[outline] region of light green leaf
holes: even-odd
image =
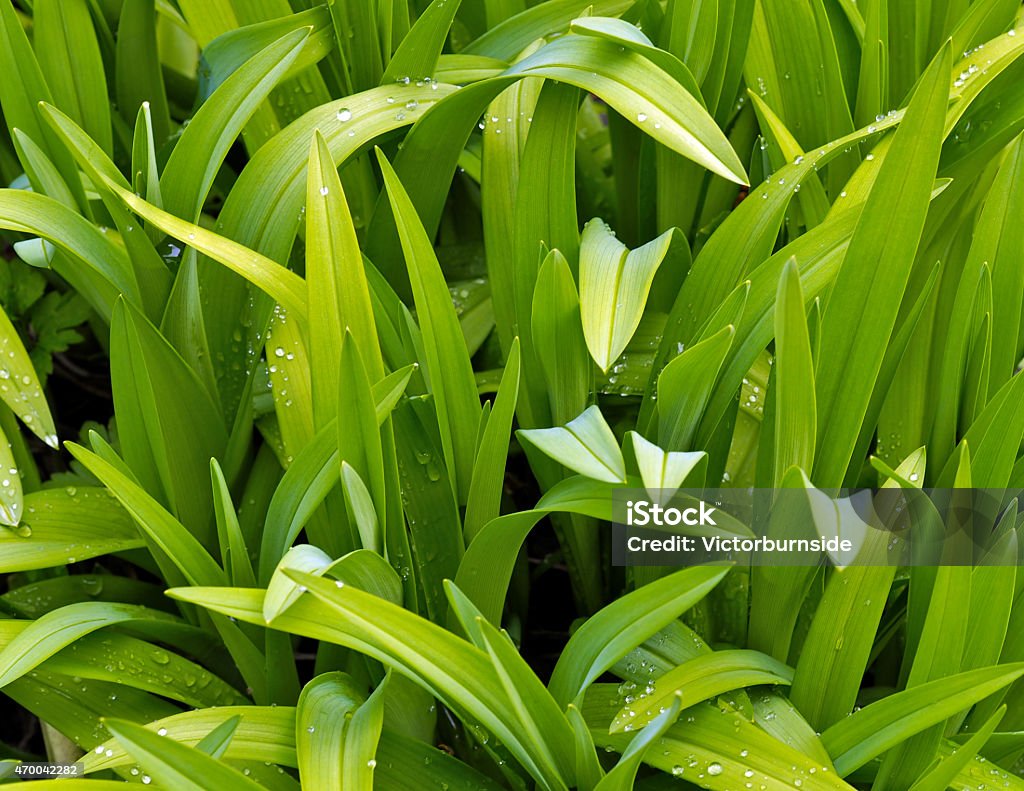
[[[295,741],[300,779],[306,786],[321,788],[341,788],[344,762],[344,748],[352,714],[365,698],[349,675],[339,672],[331,672],[317,675],[304,687],[299,699],[295,719]]]
[[[625,349],[640,322],[654,277],[676,236],[675,231],[669,231],[641,247],[631,250],[617,240],[609,226],[598,218],[586,223],[581,236],[579,269],[581,318],[585,337],[591,356],[605,373]]]
[[[681,452],[666,452],[633,430],[626,433],[631,442],[641,479],[650,496],[655,499],[666,501],[670,495],[666,492],[659,494],[659,490],[676,490],[690,474],[702,464],[706,465],[707,455],[705,451]]]
[[[614,435],[597,406],[592,406],[565,426],[545,429],[524,429],[517,432],[517,436],[528,441],[551,458],[576,472],[599,481],[614,483],[624,483],[626,478],[624,460]]]

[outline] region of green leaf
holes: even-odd
[[[952,54],[946,45],[921,79],[909,106],[905,121],[897,131],[863,210],[824,311],[820,333],[820,360],[844,360],[844,365],[819,367],[816,388],[818,411],[818,450],[812,479],[819,485],[841,485],[882,361],[882,352],[895,324],[928,209],[942,138],[942,131],[949,94],[948,82]]]
[[[636,432],[632,431],[626,434],[631,441],[633,451],[642,482],[652,498],[659,500],[668,500],[668,493],[659,493],[659,490],[676,490],[690,474],[701,465],[706,465],[707,454],[703,451],[685,452],[666,452]]]
[[[851,788],[824,763],[776,739],[751,722],[740,712],[723,701],[722,709],[707,703],[690,708],[683,720],[673,725],[659,741],[656,748],[645,752],[645,763],[667,774],[697,781],[704,788],[720,791],[744,787],[747,782],[780,791],[796,788],[808,791],[847,791]],[[584,702],[583,710],[597,746],[623,752],[629,743],[630,734],[612,735],[607,732],[607,722],[613,707],[622,700],[614,685],[595,685]]]
[[[116,42],[115,73],[115,88],[118,109],[126,123],[132,123],[144,102],[149,102],[153,119],[154,135],[159,144],[163,143],[170,133],[170,121],[168,103],[159,55],[157,32],[157,20],[154,0],[126,0],[119,15]]]
[[[3,381],[0,391],[0,398],[29,429],[53,448],[59,447],[53,420],[34,366],[17,332],[4,310],[0,307],[0,360],[0,377]],[[0,461],[5,475],[10,475],[11,464]],[[12,513],[11,518],[17,523],[16,517]]]
[[[122,720],[109,719],[103,723],[112,735],[159,785],[190,791],[200,791],[212,785],[226,791],[254,791],[263,787],[221,761],[214,759],[195,749],[181,745],[173,740],[160,736],[137,724]]]
[[[790,684],[793,674],[792,669],[760,652],[745,650],[725,650],[698,656],[651,681],[652,690],[639,695],[633,703],[629,703],[616,714],[608,731],[615,733],[642,728],[656,721],[660,712],[677,700],[684,709],[708,699],[732,690],[763,684]]]
[[[575,701],[598,677],[628,652],[677,618],[711,591],[730,570],[727,566],[700,566],[681,570],[644,586],[617,600],[593,616],[573,634],[558,660],[549,684],[552,695],[563,706]]]
[[[520,349],[517,337],[512,343],[492,410],[488,417],[477,449],[472,480],[468,495],[464,525],[465,538],[469,543],[485,524],[499,515],[501,498],[505,475],[505,462],[508,452],[513,420],[520,387]]]
[[[245,538],[242,532],[226,480],[216,459],[211,459],[210,464],[213,492],[213,505],[215,509],[218,540],[222,562],[231,583],[243,587],[255,586],[256,580]]]
[[[358,706],[352,715],[345,737],[342,776],[342,787],[359,791],[372,791],[377,763],[375,757],[380,739],[384,716],[384,698],[390,676],[390,672],[368,698]]]
[[[39,122],[37,107],[40,102],[52,102],[52,96],[17,12],[12,4],[3,4],[0,9],[0,72],[8,76],[0,84],[0,102],[10,138],[16,137],[15,130],[20,130],[41,148],[74,196],[79,208],[86,210],[88,205],[72,159],[59,143]],[[6,212],[0,212],[0,216],[6,216]]]
[[[165,165],[160,185],[166,212],[192,220],[197,220],[209,191],[230,147],[260,105],[288,72],[308,43],[310,37],[308,28],[294,31],[269,44],[234,72],[200,107],[182,133]]]
[[[346,585],[338,587],[330,582],[306,575],[296,575],[296,580],[317,597],[303,596],[287,611],[274,621],[274,627],[351,647],[387,664],[423,686],[461,716],[475,720],[501,741],[518,760],[536,777],[540,777],[538,747],[523,740],[514,726],[516,717],[486,654],[443,629],[400,608]],[[172,590],[171,595],[247,621],[262,624],[262,592],[242,589],[181,588]]]
[[[545,429],[524,429],[517,432],[517,436],[528,441],[552,459],[581,474],[597,480],[612,483],[624,483],[626,478],[624,461],[616,439],[597,405],[588,408],[565,426]]]
[[[173,635],[173,626],[180,624],[177,618],[166,613],[132,605],[85,601],[65,606],[43,615],[14,637],[0,652],[0,687],[6,686],[32,670],[44,661],[82,636],[108,626],[129,622],[158,624],[168,636]]]
[[[339,459],[350,465],[366,485],[374,503],[378,520],[383,525],[386,521],[386,501],[384,453],[369,381],[359,350],[351,333],[346,333],[342,340],[340,352],[339,379],[336,402],[338,416],[337,420]]]
[[[54,103],[71,117],[110,155],[113,148],[110,114],[106,77],[87,0],[37,0],[34,9],[34,42],[41,71],[53,94]]]
[[[423,333],[426,370],[438,415],[442,449],[452,486],[460,502],[465,502],[471,481],[476,442],[475,432],[479,410],[479,400],[468,355],[448,289],[429,240],[410,200],[387,159],[378,149],[378,157],[399,232],[415,300],[420,327]]]
[[[341,788],[344,762],[344,750],[352,714],[365,698],[351,677],[342,672],[331,672],[316,676],[304,687],[299,699],[295,719],[295,740],[300,780],[308,786],[322,788]]]
[[[311,146],[306,199],[306,269],[310,317],[310,353],[313,376],[313,407],[318,428],[337,414],[340,353],[344,336],[348,331],[371,380],[378,381],[384,373],[369,293],[355,230],[336,167],[326,142],[318,131]]]
[[[578,415],[581,408],[588,403],[593,385],[592,367],[582,329],[579,299],[572,272],[566,259],[559,250],[553,250],[544,257],[537,275],[532,297],[530,321],[533,347],[540,370],[531,377],[546,391],[546,403],[539,408],[524,397],[519,400],[520,421],[527,426],[545,425],[539,419],[549,407],[553,423],[567,421]],[[524,379],[528,386],[531,371],[528,365],[524,370]]]
[[[92,487],[72,487],[68,489],[49,489],[24,495],[23,523],[14,530],[0,529],[0,573],[21,572],[58,566],[107,554],[137,548],[145,543],[129,516],[106,491]]]
[[[595,219],[586,224],[581,236],[580,257],[580,302],[583,330],[591,356],[604,373],[621,354],[639,325],[655,275],[676,236],[672,230],[641,247],[631,250],[617,240],[609,227],[603,221]]]
[[[160,333],[135,309],[122,301],[115,306],[111,324],[111,381],[124,459],[144,488],[157,496],[204,545],[213,547],[212,500],[208,466],[211,458],[223,457],[228,441],[220,410],[200,380]]]
[[[659,445],[669,451],[690,450],[694,435],[723,363],[731,347],[735,331],[733,325],[728,325],[710,337],[685,350],[666,365],[657,378]]]
[[[789,467],[795,466],[811,470],[814,458],[816,422],[816,411],[814,385],[814,367],[798,270],[794,259],[790,259],[784,267],[776,298],[775,321],[776,350],[775,359],[775,404],[774,465],[773,484],[779,487]]]
[[[107,486],[136,522],[154,548],[158,548],[175,565],[186,580],[193,584],[200,584],[220,582],[224,581],[224,573],[195,537],[136,483],[121,471],[98,455],[75,443],[66,443],[69,452]]]
[[[872,639],[878,629],[896,569],[888,566],[854,565],[832,573],[829,579],[799,657],[790,697],[805,718],[819,731],[844,718],[853,708],[870,655]],[[881,531],[869,531],[864,551],[885,545],[889,538]]]
[[[938,761],[932,768],[912,785],[910,791],[944,791],[952,784],[959,774],[969,766],[992,735],[1006,711],[1005,706],[999,708],[955,753]]]
[[[263,603],[263,617],[268,624],[295,602],[302,593],[298,584],[286,573],[290,570],[299,572],[321,574],[333,563],[332,558],[317,547],[307,544],[300,544],[290,548],[281,560],[270,579]]]
[[[253,760],[266,761],[291,767],[296,767],[296,709],[286,706],[247,706],[227,706],[175,713],[146,722],[144,728],[157,735],[162,728],[166,733],[161,737],[189,747],[195,747],[209,734],[230,720],[237,718],[238,722],[235,732],[222,757],[231,760]],[[100,749],[88,752],[82,759],[88,773],[134,763],[133,759],[115,738],[97,743]]]
[[[653,746],[654,742],[663,736],[668,729],[678,718],[682,705],[679,692],[673,694],[670,705],[653,718],[632,740],[622,754],[619,761],[595,787],[595,791],[626,791],[635,787],[636,774],[647,750]]]
[[[108,186],[120,197],[129,208],[145,220],[244,277],[260,288],[287,310],[289,315],[303,323],[306,318],[306,285],[302,278],[271,260],[236,242],[178,218],[151,205],[115,184]]]
[[[453,22],[461,4],[461,0],[433,0],[421,14],[404,38],[387,65],[381,80],[382,84],[429,78],[435,73],[437,62],[443,48]]]
[[[940,722],[1009,684],[1024,674],[1024,665],[1009,664],[974,670],[939,679],[888,696],[861,709],[836,723],[822,733],[822,739],[841,776],[845,776],[900,742],[932,725]]]

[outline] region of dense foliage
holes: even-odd
[[[1024,750],[1024,580],[1017,573],[1024,434],[1024,138],[1024,16],[1016,0],[331,0],[0,0],[0,218],[5,252],[0,262],[0,605],[0,776],[22,760],[83,761],[86,778],[43,781],[39,789],[140,782],[169,789],[660,789],[1024,789],[1014,769]],[[1005,493],[995,529],[998,565],[923,567],[618,569],[609,562],[612,492],[625,485],[650,487],[985,487]]]

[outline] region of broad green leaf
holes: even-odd
[[[206,547],[213,547],[212,495],[209,483],[209,459],[224,455],[227,437],[219,407],[199,379],[167,341],[145,318],[123,300],[115,306],[111,324],[111,379],[123,457],[142,486],[161,500]]]
[[[208,708],[162,716],[144,724],[146,729],[156,734],[162,729],[166,732],[163,737],[185,746],[195,747],[209,734],[229,720],[237,718],[238,722],[235,732],[222,757],[231,760],[264,760],[290,767],[298,766],[296,758],[296,709],[288,706],[257,706],[248,705]],[[105,738],[97,745],[100,749],[88,751],[82,760],[88,773],[135,763],[118,740]]]
[[[294,459],[279,482],[268,507],[265,529],[262,534],[259,556],[258,580],[265,584],[290,545],[327,496],[338,484],[339,467],[337,423],[332,422],[322,428]]]
[[[44,103],[40,105],[40,112],[47,124],[65,145],[97,193],[114,221],[138,285],[138,301],[131,291],[126,298],[144,309],[147,316],[154,322],[163,310],[171,280],[167,267],[154,248],[148,231],[134,220],[108,186],[112,183],[123,189],[129,188],[129,184],[105,152],[69,117],[56,108]]]
[[[549,684],[552,695],[562,706],[573,702],[592,683],[624,655],[678,617],[704,597],[730,571],[728,566],[701,566],[682,570],[644,586],[617,600],[593,616],[573,634],[559,658]]]
[[[528,441],[552,459],[581,474],[597,480],[612,483],[625,483],[625,467],[623,458],[614,435],[597,406],[592,406],[565,426],[546,429],[524,429],[517,432],[517,436]]]
[[[925,774],[920,777],[911,787],[910,791],[943,791],[950,786],[961,772],[968,767],[992,735],[1006,711],[1005,707],[1001,707],[990,717],[978,731],[974,734],[953,754],[940,760]]]
[[[379,380],[384,374],[369,295],[355,230],[336,167],[325,140],[317,131],[311,146],[306,201],[306,274],[309,300],[311,365],[313,370],[313,407],[318,428],[337,414],[340,353],[345,332],[349,332],[372,382]]]
[[[381,552],[383,545],[381,537],[380,523],[372,496],[358,472],[347,461],[341,460],[341,484],[346,500],[346,506],[350,521],[355,524],[363,548],[377,552]]]
[[[286,572],[290,570],[307,573],[320,574],[332,564],[332,558],[317,547],[305,543],[290,548],[281,560],[270,579],[266,592],[263,605],[263,617],[268,624],[298,599],[302,592],[299,587]]]
[[[528,9],[498,24],[476,39],[466,48],[466,52],[509,61],[536,39],[564,31],[576,17],[583,15],[588,11],[595,16],[614,16],[626,10],[632,4],[627,0],[599,0],[595,3],[584,0],[554,0]]]
[[[659,493],[659,490],[676,490],[690,474],[701,465],[706,463],[707,455],[704,451],[684,452],[666,452],[636,432],[630,431],[627,435],[631,441],[634,455],[642,482],[652,498],[659,500],[667,500],[669,496],[668,492]]]
[[[101,718],[118,715],[140,722],[144,722],[173,714],[179,710],[177,706],[153,695],[119,684],[81,679],[77,684],[69,677],[39,669],[36,674],[23,677],[4,688],[4,694],[20,705],[31,710],[77,744],[90,749],[109,738],[101,722]]]
[[[609,227],[602,220],[594,219],[586,224],[581,236],[579,270],[581,315],[584,334],[591,356],[604,373],[621,354],[639,325],[655,275],[675,237],[675,232],[669,231],[641,247],[631,250],[617,240]]]
[[[314,577],[297,575],[297,580],[317,597],[305,596],[274,621],[274,627],[354,648],[389,665],[423,686],[461,716],[471,717],[501,741],[535,777],[544,776],[538,767],[537,747],[523,741],[513,727],[515,715],[486,654],[441,628],[402,609],[346,585],[340,586]],[[247,621],[262,624],[262,592],[235,588],[174,588],[174,596]]]
[[[731,690],[763,684],[785,685],[792,681],[792,670],[782,663],[756,651],[742,650],[725,650],[702,655],[692,659],[651,681],[651,692],[645,691],[618,712],[610,725],[610,732],[615,733],[642,728],[655,721],[661,711],[672,704],[673,699],[678,699],[683,709]]]
[[[129,260],[120,246],[101,232],[96,226],[54,199],[20,190],[0,190],[0,226],[8,230],[42,237],[69,254],[69,266],[56,266],[56,273],[64,278],[84,297],[100,316],[109,321],[119,294],[124,294],[136,303],[140,303],[139,289]],[[54,258],[53,264],[61,263],[59,258]]]
[[[656,47],[640,29],[622,19],[603,17],[587,16],[573,20],[570,26],[571,32],[586,35],[592,35],[608,39],[644,55],[670,75],[693,96],[704,104],[698,83],[694,76],[684,63],[670,52]]]
[[[57,445],[57,437],[49,407],[42,392],[42,387],[28,353],[4,310],[0,308],[0,357],[3,361],[0,365],[0,398],[23,423],[46,444],[55,449]],[[2,473],[6,476],[10,475],[10,464],[0,460],[3,465]],[[11,514],[13,524],[17,524],[16,514]]]
[[[406,530],[398,529],[387,532],[388,558],[404,579],[406,602],[411,603],[421,598],[431,620],[439,621],[447,608],[443,586],[445,580],[455,577],[464,549],[464,538],[460,522],[458,501],[442,466],[444,460],[436,427],[436,415],[429,400],[410,398],[400,405],[393,414],[397,445],[397,462]],[[400,517],[396,524],[403,524]]]
[[[409,383],[419,364],[413,363],[393,372],[374,384],[372,389],[378,425],[382,424],[402,398]]]
[[[308,786],[323,788],[341,788],[343,773],[345,740],[352,714],[365,698],[364,694],[360,691],[351,677],[341,671],[317,675],[305,686],[299,699],[295,719],[295,740],[300,780]]]
[[[154,733],[134,723],[113,719],[104,721],[105,726],[116,740],[136,759],[145,771],[161,785],[191,791],[199,791],[213,786],[226,791],[254,791],[263,787],[231,767],[200,752]]]
[[[0,8],[0,72],[7,76],[0,84],[0,102],[8,131],[13,139],[17,128],[41,147],[75,197],[78,206],[83,209],[88,208],[82,184],[77,177],[77,171],[69,155],[39,122],[37,107],[40,102],[52,102],[52,96],[17,12],[12,4],[3,4]],[[6,212],[0,212],[0,216],[6,216]]]
[[[194,536],[134,481],[98,455],[75,443],[66,443],[70,453],[104,483],[135,521],[152,546],[159,549],[177,567],[184,578],[193,584],[224,581],[224,573]]]
[[[592,367],[582,329],[579,299],[573,275],[566,259],[559,250],[553,250],[545,256],[537,275],[532,297],[530,321],[533,348],[541,369],[531,377],[546,393],[547,409],[530,403],[525,395],[519,399],[518,411],[521,423],[529,427],[537,425],[541,416],[550,408],[552,422],[570,421],[588,403],[593,385]],[[523,371],[525,380],[529,375],[529,365]]]
[[[1009,684],[1024,674],[1024,665],[1008,664],[973,670],[933,681],[888,696],[865,707],[836,723],[822,733],[822,740],[834,760],[836,770],[844,776],[916,733],[947,718]]]
[[[831,759],[822,743],[819,736],[788,699],[778,692],[772,692],[759,690],[751,698],[754,720],[759,726],[780,741],[821,763],[832,770]]]
[[[70,487],[66,489],[49,489],[24,495],[21,526],[11,530],[0,529],[0,572],[7,573],[43,569],[144,546],[144,541],[126,511],[104,490],[93,487]]]
[[[295,76],[304,69],[322,59],[335,46],[334,33],[329,11],[326,6],[319,6],[310,10],[244,25],[222,33],[202,48],[198,78],[200,95],[205,103],[226,80],[260,52],[294,31],[307,30],[309,34],[307,43],[289,71],[289,76]]]
[[[169,614],[133,605],[86,601],[69,605],[43,615],[14,637],[0,652],[0,687],[5,686],[29,672],[44,661],[82,636],[108,626],[129,622],[139,625],[158,625],[170,639],[181,622]]]
[[[351,333],[346,332],[341,341],[339,365],[336,370],[339,374],[336,403],[337,407],[338,453],[341,461],[349,464],[367,486],[373,501],[380,524],[386,524],[386,501],[384,452],[369,380],[359,349]]]
[[[702,787],[716,791],[744,788],[749,781],[755,789],[762,784],[773,791],[798,788],[804,791],[848,791],[852,788],[824,763],[778,740],[747,720],[744,714],[725,704],[721,709],[710,704],[700,704],[690,709],[645,755],[645,763],[675,778],[694,780]],[[595,685],[584,700],[583,711],[598,747],[624,752],[631,738],[630,734],[608,734],[607,721],[622,698],[614,685]]]
[[[818,731],[842,719],[853,709],[869,658],[872,638],[877,631],[896,570],[892,566],[872,565],[856,565],[831,573],[799,657],[790,697],[801,713]],[[884,545],[889,539],[882,531],[869,531],[865,552]]]
[[[527,737],[537,744],[544,760],[543,767],[550,786],[575,785],[571,780],[575,771],[575,759],[570,725],[559,706],[519,653],[506,632],[496,627],[477,614],[476,619],[483,648],[489,656],[506,694],[515,709],[520,726]]]

